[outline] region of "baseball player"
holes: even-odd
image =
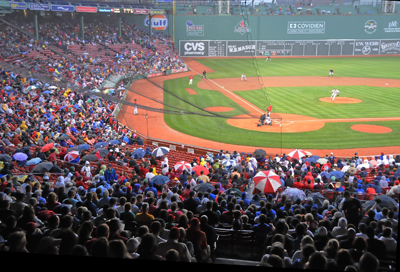
[[[268,55],[266,61],[271,61],[270,55],[269,57]]]
[[[270,117],[270,113],[269,111],[265,120],[265,125],[273,126],[272,125],[272,121]]]
[[[247,78],[245,74],[242,74],[241,79],[241,80],[245,79],[243,80],[247,81]]]
[[[335,89],[331,91],[332,93],[331,97],[332,99],[333,102],[335,98],[338,93],[340,93],[340,91],[335,88],[333,88]]]
[[[135,100],[134,98],[134,115],[138,115],[137,102],[136,98]]]
[[[189,85],[192,85],[193,77],[193,75],[190,75],[189,78]]]
[[[329,76],[334,76],[334,74],[333,69],[330,69],[329,74]]]
[[[203,77],[201,78],[206,78],[206,70],[204,70],[203,73]]]

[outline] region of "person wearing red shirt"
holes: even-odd
[[[304,187],[302,188],[312,190],[314,187],[314,182],[309,179],[307,179],[304,184]]]
[[[304,184],[300,181],[300,177],[297,177],[296,182],[293,183],[293,187],[296,188],[300,189],[304,188]]]
[[[310,171],[308,172],[307,173],[303,179],[303,183],[306,184],[307,184],[307,180],[311,180],[312,185],[314,182],[314,178],[311,173]]]
[[[51,153],[48,158],[48,161],[52,162],[56,160],[57,159],[57,155],[55,151],[55,149],[51,149],[50,151]]]
[[[169,168],[169,170],[166,174],[166,176],[170,179],[168,180],[173,180],[175,178],[175,174],[176,173],[172,172],[172,168]]]
[[[374,188],[373,189],[372,184],[368,184],[368,187],[365,191],[365,193],[370,194],[376,194],[376,192]]]
[[[191,185],[189,184],[187,184],[186,187],[185,191],[184,189],[181,196],[185,199],[188,199],[189,197],[190,190],[191,191],[193,191],[189,188],[191,188]]]
[[[143,178],[144,178],[148,171],[149,173],[149,170],[143,166],[145,165],[143,164],[141,164],[139,168],[139,176]]]
[[[192,242],[194,250],[194,253],[198,262],[204,262],[209,259],[210,253],[210,248],[208,244],[207,243],[207,239],[206,235],[200,228],[200,223],[199,219],[195,218],[191,218],[193,219],[190,221],[190,225],[186,230],[186,235],[187,241],[188,241]]]

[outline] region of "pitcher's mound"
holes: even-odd
[[[234,109],[235,108],[227,107],[207,107],[209,108],[205,108],[204,110],[214,112],[222,112],[233,111]]]
[[[362,100],[353,98],[341,97],[336,97],[334,101],[329,97],[326,97],[318,99],[323,102],[332,103],[343,104],[358,103],[362,102]]]
[[[357,131],[367,133],[372,133],[381,134],[393,132],[391,128],[377,125],[359,124],[358,124],[356,125],[351,126],[351,129]]]

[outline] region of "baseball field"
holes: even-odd
[[[162,101],[164,110],[174,110],[182,114],[165,114],[149,115],[147,122],[147,132],[151,138],[160,139],[169,133],[174,141],[212,148],[210,144],[215,142],[223,145],[289,149],[299,148],[304,150],[321,149],[332,150],[358,149],[363,148],[400,146],[400,109],[398,105],[400,101],[400,57],[396,56],[383,57],[273,58],[269,62],[264,58],[184,58],[191,71],[164,77],[139,80],[130,87],[139,90],[146,86],[152,89],[151,93],[157,101]],[[271,117],[274,125],[257,127],[260,116],[270,104],[272,106]],[[341,91],[334,101],[329,98],[334,87]],[[207,80],[200,77],[205,69],[207,73]],[[194,75],[193,84],[189,85],[190,74]],[[127,97],[128,101],[139,96],[132,94]],[[194,138],[190,143],[185,142],[186,136]],[[330,68],[334,70],[334,76],[328,76]],[[242,73],[246,75],[247,81],[241,80]],[[202,144],[200,139],[205,139],[206,143]],[[154,84],[164,88],[154,88]]]

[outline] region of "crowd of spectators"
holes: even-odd
[[[89,70],[82,65],[65,61],[46,64],[55,78],[68,78],[70,86],[49,88],[58,82],[28,77],[7,69],[1,71],[2,103],[0,107],[0,158],[0,227],[1,250],[6,252],[125,258],[143,260],[163,260],[206,263],[216,259],[217,229],[250,230],[263,236],[261,266],[293,268],[313,268],[350,271],[377,271],[381,260],[396,253],[398,228],[398,203],[391,208],[379,207],[379,197],[371,209],[365,210],[357,198],[358,193],[385,194],[396,197],[400,192],[398,169],[400,157],[382,155],[371,158],[354,157],[343,160],[327,155],[325,164],[309,163],[304,160],[280,156],[257,159],[252,154],[223,152],[194,159],[187,170],[179,171],[169,161],[169,155],[155,158],[147,146],[144,158],[136,159],[132,154],[135,148],[144,144],[139,136],[118,123],[112,116],[116,103],[81,93],[78,87],[98,88],[105,77],[111,74],[111,68]],[[293,187],[299,189],[336,191],[338,195],[333,201],[326,200],[319,207],[310,199],[288,199],[285,194],[272,192],[265,194],[252,188],[256,172],[273,169],[281,178],[281,189]],[[119,144],[107,146],[107,157],[96,154],[96,163],[85,161],[70,161],[69,167],[63,167],[69,148],[86,145],[85,151],[79,150],[81,159],[92,151],[99,142],[107,143],[116,139]],[[1,34],[6,37],[4,53],[15,46],[16,54],[42,44],[29,42],[29,38],[6,26]],[[27,162],[40,158],[40,164],[50,162],[54,166],[43,173],[30,173],[36,166]],[[327,177],[330,171],[341,171],[344,175],[343,181]],[[194,190],[200,183],[210,183],[214,186],[204,191]],[[154,182],[159,175],[168,177],[169,183],[162,185]],[[230,159],[236,160],[237,167],[225,167],[223,162]],[[192,169],[198,165],[205,166],[209,173],[201,172],[197,173]],[[16,159],[17,153],[27,155],[25,160]],[[8,55],[2,54],[3,61]],[[42,149],[49,144],[53,147]]]

